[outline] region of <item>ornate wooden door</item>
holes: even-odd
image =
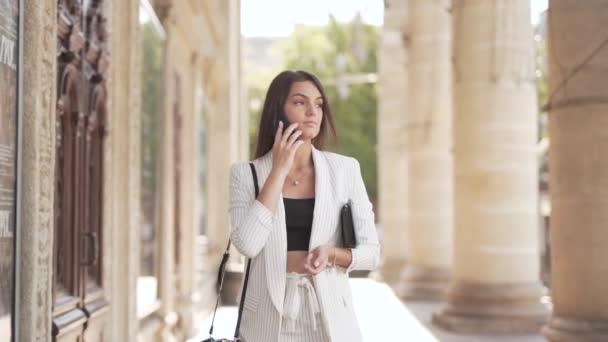
[[[105,298],[102,279],[102,212],[104,141],[106,134],[106,94],[105,81],[109,59],[107,40],[106,18],[103,12],[103,0],[58,0],[58,33],[56,146],[57,150],[56,171],[55,222],[53,309],[53,341],[101,341],[104,322],[109,307]]]

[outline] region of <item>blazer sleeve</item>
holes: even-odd
[[[351,263],[347,269],[348,273],[352,270],[374,270],[378,266],[380,258],[380,246],[371,202],[370,201],[362,178],[360,164],[356,159],[353,159],[352,174],[353,178],[353,182],[351,198],[351,206],[357,242],[357,247],[351,250],[352,254],[352,259]]]
[[[231,168],[231,172],[229,186],[229,211],[232,229],[230,237],[232,243],[239,252],[249,258],[253,258],[258,255],[265,245],[268,237],[272,229],[275,216],[269,209],[255,198],[253,179],[248,163],[236,163]]]

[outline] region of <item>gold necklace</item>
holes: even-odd
[[[296,186],[300,184],[300,180],[305,176],[307,172],[304,172],[298,179],[294,179],[292,176],[288,175],[287,174],[287,178],[292,182],[290,183],[294,186]]]

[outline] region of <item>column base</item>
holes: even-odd
[[[599,342],[608,341],[608,321],[601,321],[579,320],[554,316],[549,323],[542,328],[542,334],[546,337],[548,341],[555,342],[568,342],[572,341],[583,342]]]
[[[404,264],[405,264],[405,261],[401,259],[385,259],[380,270],[380,273],[383,281],[388,284],[391,288],[395,289],[398,284],[399,284],[400,280],[400,274]]]
[[[473,334],[501,334],[538,333],[543,325],[547,323],[550,311],[548,304],[541,303],[541,299],[545,294],[545,289],[540,283],[528,284],[506,285],[474,284],[470,283],[458,283],[452,285],[448,292],[448,302],[441,312],[433,314],[432,323],[441,328],[458,333]]]
[[[445,299],[450,282],[450,273],[448,269],[424,267],[411,265],[406,265],[401,275],[399,284],[397,287],[397,293],[400,298],[404,300],[410,300],[414,301],[419,300],[440,301]]]

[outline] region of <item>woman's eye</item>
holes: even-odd
[[[294,104],[298,105],[302,105],[305,103],[302,101],[295,101]]]

